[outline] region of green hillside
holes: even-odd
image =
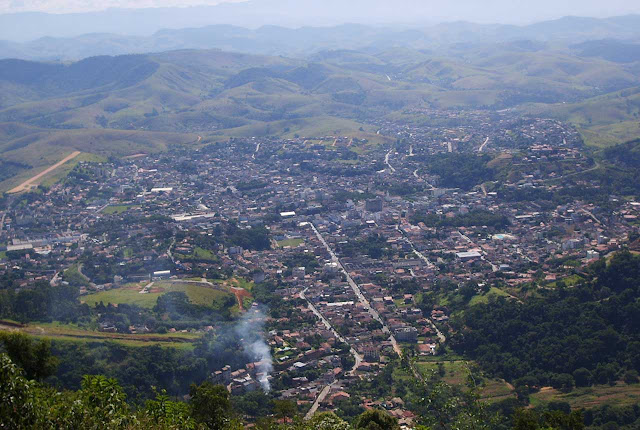
[[[0,157],[5,173],[0,179],[0,190],[4,190],[54,164],[73,151],[102,156],[120,156],[161,151],[174,144],[188,144],[202,138],[222,138],[236,136],[295,136],[343,135],[382,142],[367,123],[369,118],[403,118],[409,108],[426,106],[439,109],[510,108],[529,102],[539,103],[521,108],[527,113],[558,118],[575,123],[589,144],[606,145],[627,140],[638,135],[639,76],[634,64],[609,62],[600,58],[575,57],[567,50],[521,44],[505,44],[477,50],[487,55],[473,54],[468,50],[435,55],[407,48],[360,51],[346,50],[326,51],[315,54],[310,61],[208,50],[183,50],[153,54],[90,58],[71,64],[0,60]]]
[[[640,87],[636,87],[620,91],[589,99],[578,103],[545,105],[536,104],[523,107],[522,110],[533,115],[546,115],[570,122],[576,126],[583,136],[586,143],[593,146],[602,147],[609,146],[635,139],[640,135]]]

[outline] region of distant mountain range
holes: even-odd
[[[631,45],[640,40],[640,15],[631,15],[605,19],[570,17],[524,26],[502,25],[486,25],[461,22],[434,25],[427,27],[379,27],[356,24],[346,24],[330,27],[304,27],[295,29],[277,26],[264,26],[254,29],[230,25],[211,25],[201,27],[159,30],[150,36],[138,35],[125,35],[132,25],[143,27],[150,21],[149,16],[141,17],[139,10],[116,10],[99,13],[64,15],[30,14],[0,15],[0,39],[10,39],[19,33],[25,40],[37,35],[40,27],[52,34],[66,35],[83,31],[88,33],[71,37],[46,37],[27,42],[0,41],[0,58],[14,58],[51,61],[68,61],[99,55],[116,55],[155,52],[182,49],[216,49],[255,54],[306,57],[321,51],[337,49],[378,50],[402,46],[417,50],[448,50],[459,48],[475,48],[479,45],[523,41],[560,43],[566,45],[577,44],[594,40],[622,40]],[[158,16],[154,26],[167,21],[165,15],[174,9],[158,9],[148,13]],[[195,22],[180,16],[187,12],[177,9],[171,26]],[[244,3],[215,6],[216,10],[222,14],[216,18],[221,20],[228,8],[234,7],[241,8]],[[616,47],[616,60],[628,50],[628,46],[621,51]],[[203,23],[211,15],[204,12],[211,9],[203,8]],[[139,33],[143,33],[150,28],[139,28]]]

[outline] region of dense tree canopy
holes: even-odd
[[[607,265],[603,260],[591,266],[592,278],[573,288],[560,287],[550,291],[542,291],[540,297],[527,299],[523,304],[504,297],[491,299],[488,304],[480,304],[469,308],[457,323],[461,331],[454,338],[454,348],[474,358],[487,370],[493,374],[532,388],[549,385],[568,392],[576,385],[615,383],[625,371],[640,370],[640,258],[623,251],[615,255]]]

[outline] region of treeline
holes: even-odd
[[[493,298],[486,304],[480,304],[470,307],[461,318],[452,322],[458,332],[451,344],[457,352],[466,354],[482,365],[489,373],[513,382],[520,396],[527,396],[530,392],[549,385],[564,391],[570,391],[576,386],[588,386],[594,384],[615,384],[623,378],[628,384],[637,382],[640,369],[640,257],[621,251],[607,264],[603,259],[589,267],[590,279],[573,288],[559,287],[553,290],[540,290],[540,297],[531,298],[523,303],[503,298]]]
[[[188,386],[189,401],[174,401],[167,391],[153,389],[152,396],[144,401],[133,401],[116,379],[105,376],[82,376],[76,389],[60,391],[43,380],[54,371],[58,362],[52,355],[47,341],[35,341],[23,335],[11,334],[0,338],[0,424],[7,429],[35,428],[44,429],[70,428],[95,429],[194,429],[239,430],[245,427],[245,419],[250,418],[254,427],[259,430],[400,430],[397,419],[381,410],[363,410],[355,401],[339,402],[338,412],[348,417],[348,422],[332,413],[318,413],[309,421],[302,421],[303,412],[293,400],[276,400],[272,394],[256,391],[240,396],[230,396],[225,387],[205,381]],[[480,402],[472,391],[466,393],[438,381],[438,377],[428,383],[410,379],[404,384],[398,384],[399,368],[392,362],[373,381],[361,380],[356,383],[356,389],[367,391],[373,390],[387,397],[394,389],[397,394],[403,393],[407,400],[418,413],[416,430],[483,430],[532,429],[583,430],[583,413],[565,411],[560,408],[524,411],[515,403],[488,407]],[[589,418],[594,424],[608,418],[612,410],[594,411]],[[636,408],[626,408],[623,420],[628,420],[635,416]],[[404,359],[401,373],[408,370],[409,362]],[[161,364],[165,356],[156,356],[156,363]],[[510,408],[514,408],[509,416],[502,415]]]
[[[21,323],[34,322],[48,322],[57,321],[65,323],[74,323],[89,329],[97,329],[98,324],[114,327],[119,333],[130,333],[130,326],[145,327],[151,332],[164,333],[173,328],[178,330],[187,329],[199,329],[210,325],[232,320],[231,310],[236,303],[235,297],[231,294],[221,295],[207,305],[192,304],[185,292],[169,292],[159,297],[155,306],[151,309],[143,308],[137,305],[123,304],[116,306],[99,302],[93,308],[80,302],[78,286],[62,285],[54,287],[41,280],[32,288],[25,288],[18,291],[10,288],[0,290],[0,318],[13,320]]]
[[[28,376],[6,353],[0,353],[0,423],[3,428],[12,429],[36,428],[41,429],[57,429],[61,428],[131,430],[139,429],[240,430],[244,428],[242,407],[251,404],[243,400],[235,404],[224,386],[204,382],[199,385],[192,384],[189,390],[190,400],[186,402],[171,400],[165,391],[156,391],[154,398],[135,407],[128,403],[127,395],[115,379],[99,376],[83,376],[80,388],[75,391],[58,391],[52,387]],[[262,406],[272,414],[259,418],[256,429],[304,430],[321,429],[331,430],[372,429],[400,430],[397,420],[381,410],[367,411],[357,417],[351,425],[331,413],[322,413],[305,422],[301,418],[295,402],[274,400],[268,396],[262,396],[268,401]]]
[[[460,227],[483,226],[491,227],[496,229],[506,227],[510,225],[509,219],[504,215],[484,210],[472,210],[465,214],[458,214],[452,217],[433,213],[417,213],[411,219],[412,224],[424,223],[427,227]]]
[[[153,387],[165,390],[170,396],[181,397],[188,394],[190,384],[205,382],[213,370],[229,365],[234,370],[244,368],[249,359],[240,352],[242,348],[231,326],[220,330],[216,335],[208,335],[196,341],[193,349],[166,348],[159,345],[144,347],[130,347],[111,342],[82,343],[59,341],[52,342],[52,354],[58,359],[60,364],[55,373],[45,380],[59,389],[79,389],[84,374],[100,374],[118,380],[131,401],[135,403],[140,403],[153,397]]]
[[[440,186],[448,188],[459,188],[465,190],[469,190],[474,187],[485,182],[493,180],[497,171],[487,166],[492,157],[486,155],[478,156],[474,154],[454,153],[447,153],[420,157],[416,157],[417,160],[423,162],[428,172],[440,176]]]
[[[202,235],[197,233],[179,232],[175,235],[178,243],[189,236],[192,238],[194,245],[210,251],[216,250],[221,246],[231,247],[232,246],[239,246],[244,249],[253,250],[265,250],[271,247],[269,230],[262,226],[255,226],[248,228],[241,228],[234,222],[222,222],[210,230],[210,235]]]
[[[53,320],[64,321],[73,321],[82,316],[87,316],[91,313],[89,306],[80,304],[78,299],[79,291],[77,287],[67,286],[51,287],[48,282],[38,281],[32,289],[22,289],[18,291],[8,288],[0,290],[0,318],[11,319],[22,322],[35,321],[49,321]]]
[[[371,258],[378,259],[392,254],[391,248],[387,242],[387,238],[376,233],[373,233],[365,237],[355,240],[351,240],[345,243],[340,243],[338,246],[340,254],[346,257],[357,257],[363,255],[367,255]]]

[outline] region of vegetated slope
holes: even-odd
[[[541,291],[539,297],[531,298],[522,303],[501,298],[470,307],[459,322],[460,331],[454,338],[454,350],[468,354],[490,372],[514,383],[521,392],[532,392],[549,385],[564,391],[571,391],[574,386],[589,386],[593,384],[613,384],[622,379],[626,373],[640,370],[640,341],[639,332],[640,292],[639,288],[640,258],[626,251],[616,254],[608,263],[603,259],[589,266],[590,279],[571,289],[561,286],[553,290]]]
[[[190,133],[196,136],[222,138],[229,136],[288,135],[316,130],[339,131],[343,134],[357,135],[364,119],[385,116],[416,105],[443,108],[505,108],[527,101],[550,102],[579,101],[609,89],[626,88],[640,83],[634,64],[619,64],[596,58],[581,58],[550,50],[543,44],[520,42],[490,47],[491,57],[469,56],[472,48],[460,47],[458,51],[467,55],[466,61],[459,56],[439,57],[409,48],[394,51],[387,48],[362,52],[350,50],[325,51],[315,55],[311,61],[216,51],[183,50],[141,55],[89,58],[72,64],[38,63],[19,60],[0,60],[0,124],[9,123],[23,131],[0,133],[0,157],[37,168],[56,163],[71,149],[106,155],[124,155],[161,149],[171,143],[195,141],[193,136],[158,135],[138,134],[143,132]],[[345,119],[355,126],[353,130],[345,130]],[[579,119],[571,118],[584,130]],[[127,130],[125,135],[114,130]],[[548,112],[546,104],[540,111]]]
[[[607,94],[575,103],[545,105],[541,104],[523,106],[522,111],[534,115],[544,115],[573,123],[581,133],[586,143],[595,146],[609,146],[635,139],[640,133],[640,86],[627,89]]]
[[[60,130],[42,130],[34,129],[32,134],[6,142],[0,142],[0,162],[12,168],[12,175],[0,175],[0,191],[6,191],[55,164],[74,151],[99,155],[104,157],[113,156],[124,156],[139,153],[152,153],[166,150],[169,146],[193,143],[198,139],[195,134],[164,133],[160,132],[92,129]]]
[[[579,56],[588,57],[598,57],[609,61],[621,63],[630,63],[640,61],[640,44],[608,39],[596,40],[585,42],[570,46]]]
[[[93,57],[68,65],[57,63],[39,63],[20,60],[0,60],[0,82],[4,85],[24,88],[26,94],[42,98],[66,94],[99,89],[106,91],[129,87],[151,76],[156,70],[159,65],[145,56],[135,55],[127,55],[116,57]],[[8,107],[6,103],[0,100],[0,107]]]

